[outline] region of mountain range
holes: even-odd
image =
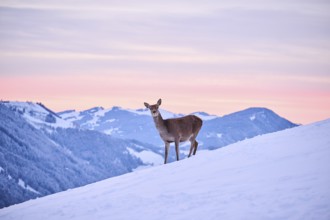
[[[199,149],[216,149],[244,139],[297,126],[297,125],[281,117],[272,111],[266,108],[249,108],[244,110],[223,116],[210,115],[204,112],[198,112],[192,113],[204,120],[203,126],[197,138],[199,145]],[[71,110],[58,113],[60,117],[70,122],[83,129],[96,130],[115,137],[127,139],[134,139],[145,143],[149,143],[156,146],[163,146],[163,142],[160,138],[148,109],[129,110],[118,107],[114,107],[109,109],[105,109],[101,107],[98,107],[83,111],[77,111]],[[161,109],[160,111],[164,119],[184,116],[182,114],[175,114]]]
[[[143,166],[163,164],[163,144],[154,125],[149,112],[145,109],[132,110],[119,107],[113,107],[109,109],[98,107],[83,111],[76,111],[72,110],[56,113],[41,103],[0,101],[0,208],[35,198],[40,197],[95,182],[100,180],[130,172]],[[203,119],[204,125],[197,138],[200,143],[200,150],[210,150],[222,147],[232,143],[263,134],[277,131],[297,126],[266,108],[251,108],[221,117],[201,112],[192,113]],[[183,114],[175,114],[161,109],[164,118],[179,117]],[[188,144],[183,144],[180,159],[186,156]],[[169,161],[174,161],[174,150],[170,150]]]

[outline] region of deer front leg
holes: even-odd
[[[179,140],[175,140],[175,144],[176,156],[178,162],[179,160]]]
[[[165,157],[164,164],[168,163],[167,162],[168,153],[170,145],[168,142],[165,142]]]

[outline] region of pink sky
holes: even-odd
[[[178,113],[189,113],[197,111],[203,111],[221,116],[250,107],[266,107],[294,122],[304,124],[325,119],[330,117],[330,28],[329,4],[322,1],[315,1],[311,3],[290,0],[283,2],[269,1],[264,6],[258,1],[250,1],[247,6],[241,1],[222,1],[208,0],[202,4],[197,1],[168,1],[156,4],[154,1],[144,0],[138,4],[131,1],[112,2],[108,1],[83,2],[78,6],[72,1],[60,1],[48,5],[41,1],[13,1],[0,4],[0,92],[2,100],[41,102],[55,111],[71,109],[82,110],[96,106],[111,107],[115,105],[132,109],[143,108],[143,102],[155,103],[159,97],[163,99],[163,108]]]
[[[77,77],[65,76],[12,77],[13,76],[2,77],[2,85],[0,89],[6,100],[13,100],[41,102],[56,111],[71,109],[82,110],[96,106],[111,107],[115,105],[127,108],[143,108],[143,102],[155,103],[159,98],[163,98],[163,108],[178,113],[190,113],[196,111],[205,111],[212,114],[223,115],[251,107],[267,107],[290,120],[299,123],[307,123],[324,119],[329,117],[330,104],[329,100],[330,94],[326,89],[314,88],[319,83],[313,83],[314,78],[307,79],[291,84],[290,79],[282,78],[277,79],[271,78],[249,79],[249,77],[227,77],[225,81],[220,77],[214,76],[208,79],[198,76],[187,77],[175,76],[168,77],[164,76],[154,77],[148,74],[129,74],[118,76],[104,76],[98,77],[86,75]],[[174,83],[170,78],[175,78]]]

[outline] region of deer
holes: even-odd
[[[196,138],[202,126],[203,122],[200,118],[194,115],[188,115],[183,117],[177,118],[173,118],[164,120],[161,115],[159,111],[159,107],[162,101],[160,98],[157,103],[158,104],[150,105],[148,103],[144,102],[145,107],[149,109],[153,118],[156,127],[162,140],[164,141],[165,145],[165,151],[164,164],[168,163],[167,162],[168,155],[170,144],[171,143],[175,142],[176,158],[179,162],[179,143],[182,142],[190,141],[191,144],[189,153],[188,158],[190,157],[192,153],[195,155],[197,150],[198,144]]]

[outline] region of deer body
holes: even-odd
[[[159,99],[156,105],[149,105],[148,103],[144,103],[146,107],[150,109],[156,127],[161,137],[165,144],[165,160],[164,162],[166,165],[170,143],[175,142],[176,157],[179,161],[179,142],[191,141],[191,145],[188,157],[190,157],[192,153],[195,155],[197,150],[198,142],[195,140],[202,126],[202,121],[199,117],[192,115],[185,116],[180,118],[176,118],[168,119],[164,120],[161,115],[158,109],[161,103],[161,99]]]

